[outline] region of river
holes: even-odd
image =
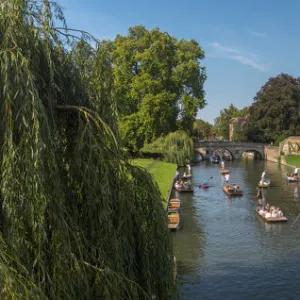
[[[174,197],[178,197],[181,201],[181,229],[173,234],[174,251],[177,261],[177,268],[180,299],[256,299],[274,299],[278,300],[289,299],[300,299],[300,218],[290,227],[300,212],[300,204],[297,183],[287,183],[286,174],[292,172],[291,168],[271,162],[248,159],[238,161],[226,162],[225,167],[231,170],[231,182],[239,185],[244,192],[244,196],[230,199],[223,191],[224,177],[219,174],[219,166],[206,161],[201,162],[192,168],[194,188],[194,194],[179,194],[175,192]],[[265,201],[271,205],[279,206],[288,218],[288,222],[271,224],[265,222],[256,214],[255,209],[257,204],[256,193],[256,186],[264,169],[268,170],[265,178],[271,179],[271,187],[264,189]],[[200,189],[198,185],[211,177],[209,182],[215,186],[206,190]]]

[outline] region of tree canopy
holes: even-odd
[[[142,26],[130,27],[128,36],[117,36],[114,42],[114,49],[111,56],[113,66],[114,82],[114,97],[118,106],[120,129],[123,140],[128,148],[135,151],[139,149],[146,143],[150,143],[157,138],[180,129],[187,131],[191,133],[194,120],[198,110],[205,106],[203,86],[206,76],[204,67],[200,65],[200,60],[204,58],[204,53],[196,41],[178,40],[165,32],[161,32],[158,28],[149,30]]]
[[[248,110],[248,107],[241,109],[236,108],[233,104],[230,104],[230,106],[220,111],[220,116],[219,116],[215,119],[214,130],[216,134],[217,137],[221,137],[225,139],[229,139],[229,124],[231,119],[235,117],[243,117],[247,114]]]
[[[193,141],[191,137],[184,131],[178,130],[180,131],[173,132],[164,137],[161,137],[149,144],[147,144],[140,150],[144,153],[151,153],[160,154],[166,162],[176,163],[178,165],[182,166],[190,163],[190,161],[193,155]]]
[[[253,141],[262,142],[274,142],[278,136],[287,137],[291,135],[299,135],[300,131],[300,78],[295,78],[287,74],[282,73],[275,77],[270,78],[255,96],[253,104],[250,108],[251,122],[249,125],[249,139]]]
[[[0,6],[0,110],[2,124],[0,130],[0,173],[0,297],[4,299],[151,299],[153,294],[159,299],[173,299],[173,257],[171,240],[167,227],[167,220],[159,191],[151,176],[144,170],[129,164],[120,144],[119,136],[116,125],[118,113],[117,106],[111,95],[112,75],[110,60],[111,44],[106,42],[90,48],[85,32],[81,37],[67,29],[63,15],[59,7],[50,1],[11,0],[2,2]],[[82,40],[74,51],[69,52],[74,39]]]
[[[193,130],[192,134],[193,138],[200,139],[206,139],[214,135],[213,128],[213,126],[209,123],[205,121],[200,119],[196,119],[193,124]]]

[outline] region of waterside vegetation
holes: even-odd
[[[158,299],[173,299],[174,283],[174,264],[171,240],[167,227],[167,218],[162,203],[163,199],[151,175],[144,169],[130,164],[127,153],[123,149],[117,124],[119,105],[112,96],[113,72],[110,62],[110,43],[98,43],[93,47],[88,43],[91,38],[86,32],[68,30],[61,8],[51,1],[11,0],[2,2],[0,6],[0,109],[2,123],[0,133],[1,154],[0,213],[0,298],[8,299],[151,299],[154,294]]]

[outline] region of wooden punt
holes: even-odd
[[[267,222],[284,222],[288,221],[288,218],[284,216],[280,217],[272,217],[266,218],[265,216],[260,214],[259,211],[259,207],[256,207],[256,211],[259,216],[264,220]]]
[[[182,178],[183,180],[192,179],[192,174],[186,174],[188,175],[183,175]]]
[[[258,187],[265,188],[269,187],[271,182],[270,181],[269,179],[265,179],[265,180],[262,185],[259,181],[258,186]]]
[[[299,178],[295,178],[293,177],[287,176],[287,180],[290,182],[299,182]]]
[[[179,228],[180,220],[180,216],[178,212],[179,211],[176,211],[172,212],[168,212],[168,228],[171,230],[178,230]]]
[[[227,169],[220,169],[220,174],[225,175],[225,174],[229,174],[231,171]]]
[[[228,187],[226,186],[223,187],[223,190],[227,195],[232,196],[241,196],[243,195],[243,191],[241,190],[237,190],[236,187],[238,186],[234,185],[234,186],[232,185]]]
[[[172,199],[169,201],[168,208],[168,212],[170,212],[179,210],[180,206],[180,200],[178,199]]]
[[[180,185],[182,184],[175,184],[175,189],[179,192],[192,192],[194,191],[193,186],[189,183],[183,183],[185,184]]]

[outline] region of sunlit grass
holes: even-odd
[[[134,159],[130,162],[134,165],[136,165],[147,169],[154,161],[154,159],[149,159],[137,158],[139,159]]]
[[[287,164],[300,167],[300,156],[286,156],[286,160]]]
[[[151,174],[158,185],[159,189],[166,203],[167,199],[169,193],[176,170],[177,166],[176,164],[159,161],[158,160],[155,164],[153,159],[136,159],[131,162],[135,165],[141,166],[146,168],[153,163],[154,163],[152,167],[148,170],[150,174]]]

